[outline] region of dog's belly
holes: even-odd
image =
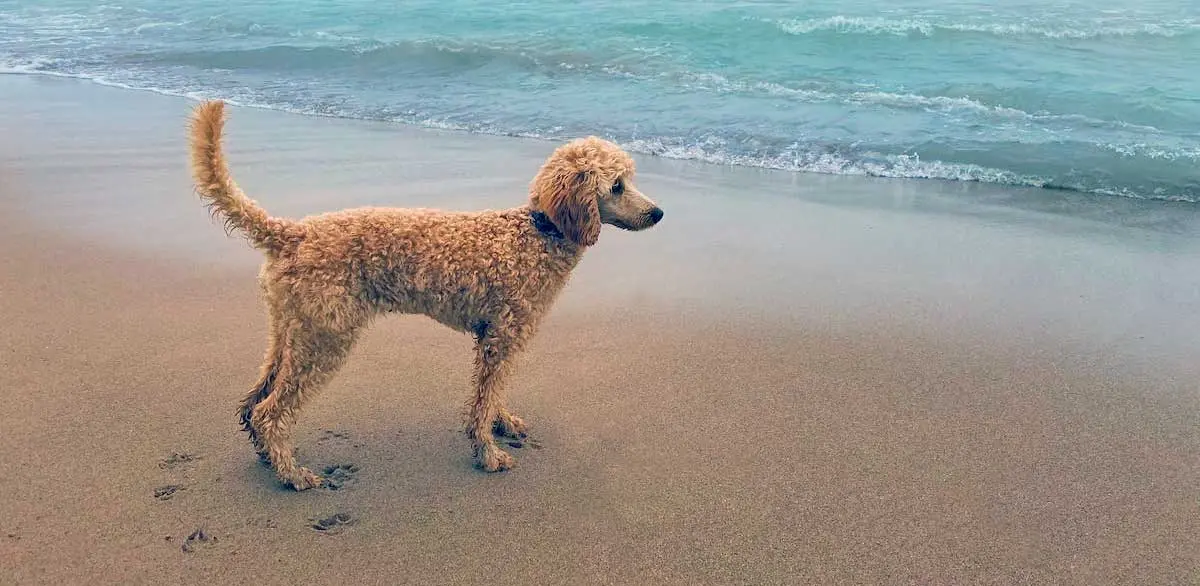
[[[479,323],[491,321],[491,316],[486,315],[487,303],[483,303],[466,287],[429,287],[420,289],[413,287],[395,286],[384,292],[375,296],[375,309],[381,313],[414,314],[425,315],[446,326],[461,332],[473,332]]]

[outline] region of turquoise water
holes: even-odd
[[[642,1],[481,3],[452,0],[393,3],[346,0],[237,3],[131,0],[108,5],[70,0],[0,0],[0,69],[9,73],[64,75],[172,94],[224,98],[247,105],[480,132],[555,139],[591,133],[612,137],[635,151],[679,158],[813,172],[978,181],[1078,190],[1098,195],[1200,201],[1200,1],[1175,0],[1034,2],[1027,0],[954,1],[944,0],[769,2]]]

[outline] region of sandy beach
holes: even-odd
[[[382,319],[363,339],[344,370],[301,414],[295,437],[302,464],[347,470],[341,490],[288,491],[258,464],[233,412],[238,398],[253,381],[265,344],[265,322],[255,283],[259,254],[211,220],[190,187],[184,129],[193,101],[63,79],[0,74],[0,564],[2,584],[146,583],[681,584],[1199,584],[1200,570],[1200,216],[1195,205],[1077,197],[1056,191],[770,172],[638,156],[640,187],[667,211],[660,226],[636,235],[606,227],[517,369],[509,403],[533,428],[514,471],[492,476],[473,469],[459,414],[469,395],[470,340],[416,316]],[[233,107],[226,141],[235,177],[271,214],[294,216],[359,205],[495,208],[523,203],[529,180],[555,143],[453,133]]]

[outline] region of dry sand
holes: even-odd
[[[211,222],[188,186],[183,128],[190,102],[62,80],[0,75],[0,402],[0,583],[839,584],[1200,584],[1200,367],[1200,244],[1196,209],[1187,206],[1083,203],[1060,194],[924,182],[862,180],[730,169],[641,158],[641,187],[667,209],[665,221],[652,232],[629,234],[607,227],[517,371],[510,402],[534,432],[510,474],[487,475],[472,468],[459,414],[469,394],[469,340],[414,316],[384,320],[368,333],[342,373],[303,411],[297,432],[300,459],[313,467],[346,466],[342,489],[288,492],[256,460],[234,417],[235,401],[253,380],[266,338],[255,286],[256,253]],[[234,108],[228,130],[235,177],[274,214],[295,215],[362,204],[497,207],[521,202],[529,178],[554,144],[423,131]]]

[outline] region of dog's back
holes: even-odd
[[[408,208],[357,208],[308,217],[296,223],[301,236],[269,257],[263,272],[264,286],[286,288],[279,293],[302,299],[328,299],[329,304],[349,296],[367,313],[424,313],[459,331],[473,331],[477,322],[503,310],[506,305],[527,304],[530,299],[558,293],[579,258],[568,244],[546,237],[533,226],[528,209],[522,207],[499,211],[455,212]]]

